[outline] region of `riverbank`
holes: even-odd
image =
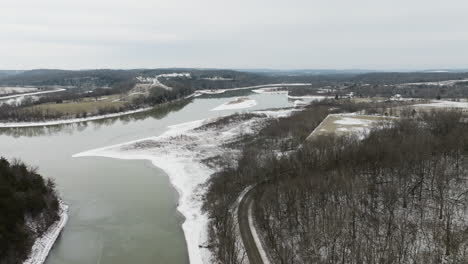
[[[165,171],[169,177],[171,183],[180,195],[177,210],[186,218],[182,226],[187,246],[190,263],[200,264],[212,262],[211,252],[209,248],[208,229],[209,220],[207,215],[202,209],[204,196],[207,190],[206,183],[216,169],[206,164],[210,159],[227,155],[231,157],[239,153],[232,149],[227,149],[226,144],[235,140],[238,136],[255,133],[268,118],[277,118],[274,110],[264,114],[258,114],[253,117],[245,119],[240,119],[230,123],[224,123],[222,118],[199,120],[168,127],[170,129],[160,136],[143,139],[88,151],[76,154],[72,157],[89,157],[94,156],[121,159],[137,159],[150,160],[154,166],[158,167]],[[283,115],[285,111],[280,111],[277,115]]]
[[[29,257],[22,264],[40,264],[44,263],[49,253],[58,237],[65,226],[68,220],[68,206],[60,200],[59,213],[59,220],[55,222],[52,226],[50,226],[46,233],[42,235],[42,237],[36,239],[31,250]]]
[[[143,112],[147,111],[152,109],[154,107],[145,107],[147,108],[142,108],[134,110],[122,112],[108,114],[104,115],[92,116],[84,118],[63,119],[47,121],[39,122],[6,122],[0,123],[0,128],[15,128],[30,127],[49,126],[65,124],[77,123],[104,119],[117,117],[132,114]]]

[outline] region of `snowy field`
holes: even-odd
[[[251,99],[247,97],[240,97],[220,105],[210,110],[211,111],[233,110],[238,109],[243,109],[252,107],[257,105],[257,102],[253,99]]]
[[[204,246],[208,245],[208,216],[201,210],[203,203],[202,198],[206,191],[207,186],[204,185],[215,171],[213,168],[207,166],[203,161],[207,159],[221,155],[237,155],[236,151],[224,148],[223,145],[236,139],[241,134],[250,134],[261,128],[266,118],[274,118],[287,114],[284,110],[278,112],[272,111],[264,112],[257,117],[226,124],[221,127],[216,125],[212,126],[203,126],[218,120],[214,119],[201,120],[170,126],[168,131],[159,136],[88,151],[74,155],[75,157],[99,156],[120,159],[140,159],[149,160],[156,166],[164,170],[168,175],[172,184],[179,193],[179,201],[177,209],[184,215],[185,221],[182,225],[186,240],[191,264],[211,263],[211,252]]]
[[[365,137],[371,129],[390,121],[395,119],[391,117],[377,116],[362,115],[348,114],[331,114],[326,117],[318,127],[309,135],[308,139],[313,139],[311,138],[322,136],[335,134],[340,136],[355,135],[361,138]]]

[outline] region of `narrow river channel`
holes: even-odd
[[[73,264],[94,263],[123,264],[134,263],[143,264],[150,263],[181,264],[188,263],[187,251],[181,225],[184,220],[177,210],[177,193],[171,185],[168,178],[162,170],[152,165],[149,161],[127,160],[120,160],[105,158],[72,158],[73,154],[88,150],[162,134],[171,125],[233,113],[237,110],[221,111],[209,111],[233,98],[228,95],[209,98],[197,98],[184,102],[179,102],[159,107],[147,112],[116,118],[77,124],[43,127],[8,129],[0,129],[0,155],[9,159],[18,158],[33,166],[37,166],[41,175],[55,179],[61,196],[70,207],[69,221],[47,259],[46,264]],[[236,111],[248,111],[271,108],[292,106],[293,102],[289,100],[285,94],[249,94],[248,96],[258,102],[255,107]]]

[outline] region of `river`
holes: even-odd
[[[188,263],[188,256],[181,225],[184,219],[177,211],[177,193],[171,185],[164,171],[152,165],[149,161],[123,160],[90,157],[82,158],[72,158],[73,154],[88,150],[162,134],[171,125],[243,111],[292,106],[293,102],[289,100],[285,94],[249,94],[248,96],[257,101],[257,105],[251,108],[239,110],[209,111],[241,94],[248,94],[249,90],[225,95],[199,97],[158,107],[150,111],[111,119],[83,123],[44,127],[0,129],[0,155],[9,159],[18,158],[30,165],[37,166],[40,174],[55,179],[61,196],[70,207],[69,214],[69,221],[47,259],[46,264],[71,264],[96,263],[105,264],[152,263],[179,264]]]

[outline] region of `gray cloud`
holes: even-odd
[[[365,0],[292,0],[288,1],[268,0],[240,0],[236,1],[212,0],[68,0],[7,0],[0,9],[0,68],[7,69],[52,68],[128,68],[180,66],[184,67],[269,68],[342,68],[410,69],[425,68],[468,68],[468,35],[466,31],[468,24],[468,2],[461,0],[438,1],[434,0],[395,0],[391,1]]]

